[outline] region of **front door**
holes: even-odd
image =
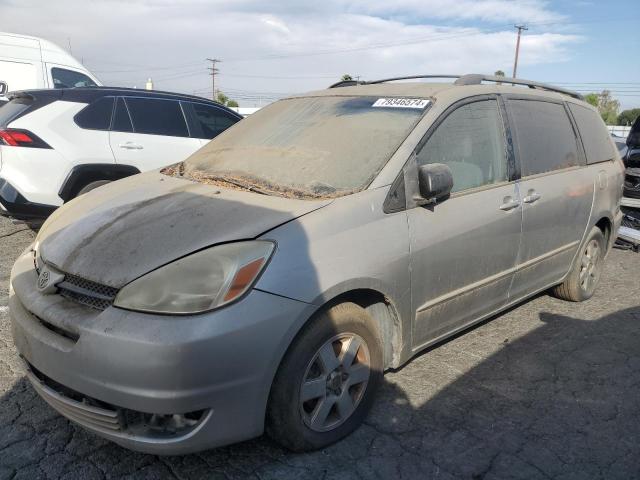
[[[470,99],[449,109],[441,122],[415,154],[418,165],[429,163],[446,164],[452,171],[454,183],[451,197],[433,206],[416,207],[408,211],[411,252],[411,277],[412,303],[415,314],[413,337],[414,348],[417,349],[490,313],[505,305],[508,299],[508,291],[514,274],[521,233],[521,205],[518,190],[508,166],[503,117],[496,97],[484,97]]]

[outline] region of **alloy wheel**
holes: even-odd
[[[587,245],[583,253],[581,261],[581,266],[579,276],[580,287],[586,292],[590,292],[597,282],[600,272],[601,249],[598,241],[593,238]]]
[[[344,333],[335,336],[323,344],[314,355],[307,366],[300,389],[300,409],[304,423],[311,429],[318,432],[324,432],[334,429],[346,421],[353,413],[362,399],[366,390],[370,375],[371,366],[369,349],[363,338],[353,333]]]

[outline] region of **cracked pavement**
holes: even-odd
[[[640,254],[615,250],[610,254],[599,289],[592,300],[579,304],[560,301],[543,294],[486,322],[476,328],[418,356],[400,370],[387,373],[378,399],[364,426],[343,441],[325,450],[307,454],[290,454],[265,437],[232,446],[181,457],[160,457],[130,452],[71,424],[42,401],[24,379],[12,342],[7,308],[9,271],[14,260],[35,236],[33,231],[0,217],[0,479],[207,478],[300,479],[402,478],[473,479],[527,478],[534,479],[640,478]]]

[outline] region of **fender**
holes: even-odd
[[[115,164],[84,164],[73,167],[67,176],[58,193],[59,197],[65,202],[74,198],[83,187],[92,182],[100,180],[108,180],[113,181],[140,173],[140,170],[135,167],[129,165]]]

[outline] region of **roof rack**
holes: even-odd
[[[457,75],[446,74],[442,75],[417,75],[397,77],[370,81],[342,81],[332,85],[328,88],[372,84],[377,84],[400,80],[441,78],[449,78],[456,79],[453,84],[458,86],[469,85],[479,85],[484,81],[489,82],[528,86],[530,88],[556,92],[570,96],[577,99],[583,99],[582,95],[573,91],[547,84],[521,79],[479,74],[473,74]]]
[[[583,96],[576,92],[566,89],[543,83],[528,80],[506,77],[478,74],[468,74],[458,78],[454,83],[456,85],[476,85],[480,84],[484,81],[499,83],[508,83],[514,85],[522,85],[534,89],[538,89],[560,93],[582,100]]]

